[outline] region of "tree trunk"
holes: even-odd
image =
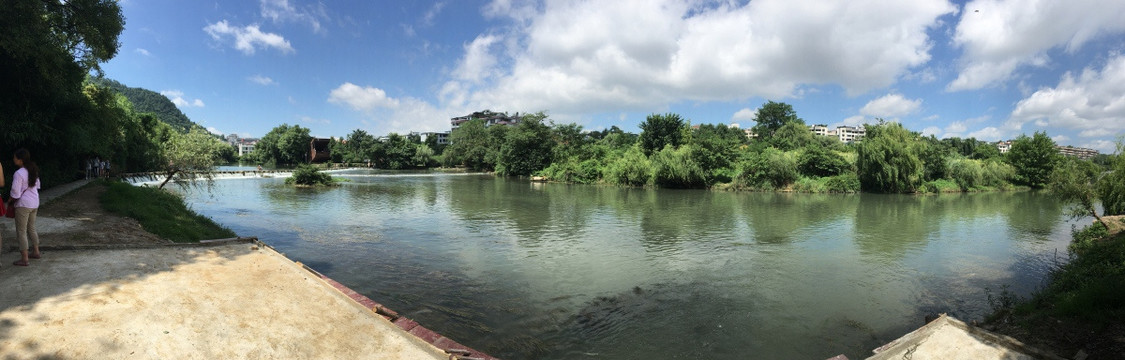
[[[180,170],[172,170],[168,175],[164,181],[162,182],[158,188],[162,189],[179,171]]]
[[[1089,210],[1091,214],[1095,217],[1096,221],[1102,224],[1105,228],[1108,234],[1109,231],[1110,233],[1110,228],[1107,222],[1102,219],[1097,213],[1096,209],[1090,206]]]

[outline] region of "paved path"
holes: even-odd
[[[217,246],[171,247],[142,249],[51,251],[28,267],[7,266],[15,258],[11,253],[0,257],[0,304],[0,358],[109,359],[447,359],[448,355],[347,298],[310,272],[268,248],[245,242]]]
[[[55,199],[80,188],[95,180],[93,179],[87,179],[85,180],[80,180],[65,184],[59,185],[40,191],[40,200],[41,206]]]

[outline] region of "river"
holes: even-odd
[[[351,180],[338,188],[302,189],[285,186],[280,179],[218,179],[211,188],[181,188],[194,209],[245,236],[255,236],[290,256],[448,337],[503,359],[824,359],[841,353],[855,359],[921,325],[926,314],[944,312],[965,320],[979,319],[990,310],[985,289],[1025,296],[1041,286],[1050,267],[1065,261],[1071,223],[1055,200],[1036,192],[961,194],[933,196],[860,194],[842,195],[719,192],[532,183],[483,175],[383,172],[358,170],[335,174]]]

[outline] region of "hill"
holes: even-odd
[[[173,102],[165,96],[157,92],[142,88],[129,87],[112,79],[91,77],[88,81],[95,85],[110,88],[125,96],[134,105],[134,110],[140,113],[153,113],[161,120],[181,132],[186,132],[193,128],[201,126],[193,122],[175,106]]]

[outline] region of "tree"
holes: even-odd
[[[1118,138],[1116,154],[1109,156],[1106,160],[1110,166],[1109,172],[1103,175],[1097,186],[1098,195],[1102,203],[1105,215],[1125,215],[1125,136]]]
[[[125,26],[120,5],[114,0],[73,0],[69,1],[11,0],[0,6],[0,24],[4,24],[4,34],[0,38],[0,111],[4,118],[0,123],[0,143],[9,148],[24,147],[34,153],[46,182],[62,182],[72,178],[74,166],[94,150],[82,147],[94,142],[82,140],[119,130],[117,119],[96,118],[88,115],[93,105],[83,91],[83,83],[90,71],[99,72],[99,64],[114,57],[119,48],[118,37]],[[11,160],[0,158],[4,163]]]
[[[650,155],[656,151],[660,151],[666,146],[678,147],[683,144],[686,121],[677,114],[671,113],[661,115],[655,114],[650,115],[639,125],[642,131],[638,139],[645,154]]]
[[[162,171],[165,175],[165,180],[158,186],[162,188],[177,175],[193,172],[208,172],[213,168],[221,148],[224,144],[214,138],[204,130],[195,129],[186,134],[177,134],[172,136],[171,140],[166,143],[163,150],[163,157],[166,161],[166,165]]]
[[[528,175],[545,168],[551,163],[552,154],[555,143],[552,139],[552,132],[550,127],[543,123],[542,117],[524,117],[519,124],[508,130],[500,147],[496,164],[496,171],[501,175]]]
[[[798,157],[797,161],[800,172],[808,176],[827,177],[839,175],[851,171],[851,165],[840,155],[835,152],[820,146],[811,146],[806,148]]]
[[[802,121],[792,121],[787,123],[778,129],[770,136],[765,138],[768,143],[782,151],[789,151],[809,146],[815,142],[814,135]]]
[[[898,123],[884,123],[881,119],[879,125],[867,125],[865,139],[858,145],[856,165],[861,185],[864,191],[895,193],[914,192],[922,182],[924,176],[923,163],[920,157],[924,146],[917,134],[911,132]]]
[[[1016,168],[1016,175],[1015,179],[1017,183],[1035,188],[1043,188],[1049,183],[1050,177],[1055,165],[1060,158],[1055,142],[1047,136],[1046,132],[1037,132],[1031,137],[1022,135],[1013,141],[1007,156],[1008,162]]]
[[[1108,230],[1110,229],[1109,225],[1098,214],[1095,205],[1098,200],[1097,182],[1099,174],[1098,166],[1090,162],[1071,158],[1060,159],[1050,175],[1047,188],[1063,202],[1071,204],[1071,216],[1076,218],[1088,215],[1092,216]]]
[[[313,138],[309,135],[310,129],[295,125],[283,124],[274,128],[260,139],[255,148],[254,152],[260,161],[274,163],[279,165],[286,164],[291,165],[306,162],[310,143]]]
[[[797,123],[801,125],[805,125],[804,121],[798,117],[791,105],[779,102],[768,101],[759,108],[756,114],[755,120],[758,124],[753,127],[753,131],[757,134],[759,138],[767,141],[773,137],[775,132],[787,124],[792,123]]]
[[[458,128],[453,130],[450,136],[451,144],[446,150],[443,160],[447,166],[457,165],[464,166],[474,170],[484,170],[492,168],[486,160],[489,150],[489,134],[482,120],[475,119],[464,123]]]

